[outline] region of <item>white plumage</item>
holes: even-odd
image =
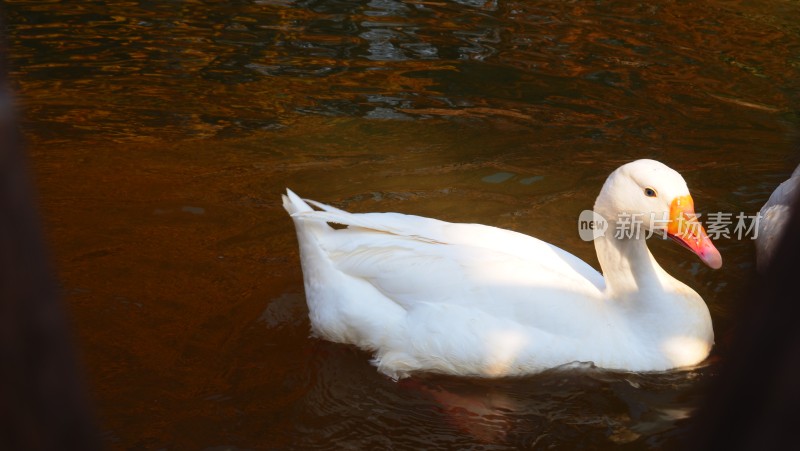
[[[653,160],[639,160],[619,168],[609,177],[594,208],[610,222],[609,234],[596,240],[596,249],[606,277],[568,252],[525,234],[477,224],[457,224],[397,213],[350,213],[313,201],[304,201],[288,189],[282,203],[296,225],[312,330],[319,337],[336,342],[349,343],[373,352],[378,370],[396,379],[417,371],[492,377],[529,374],[576,361],[591,361],[602,367],[635,371],[663,370],[702,362],[714,341],[708,308],[698,294],[660,269],[648,250],[643,237],[619,240],[612,237],[617,214],[622,211],[663,212],[673,216],[674,200],[688,198],[688,189],[678,173]],[[722,264],[718,254],[703,231],[702,236],[670,234],[673,238],[685,242],[713,268]],[[577,228],[573,218],[556,218],[568,229]],[[657,197],[645,196],[644,188],[656,189]],[[347,225],[342,229],[333,229],[328,223]]]

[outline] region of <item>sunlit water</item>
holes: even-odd
[[[706,384],[714,383],[715,365],[664,374],[623,374],[584,368],[500,381],[422,375],[396,383],[377,373],[364,352],[310,338],[293,226],[278,202],[284,188],[352,211],[395,211],[515,229],[554,243],[596,265],[593,247],[577,238],[577,214],[591,206],[607,174],[624,161],[646,157],[662,160],[685,175],[699,211],[753,214],[794,167],[800,94],[800,10],[794,2],[685,2],[650,5],[638,2],[362,1],[221,1],[7,2],[3,4],[13,72],[47,230],[99,410],[106,442],[112,449],[167,449],[516,448],[677,447]],[[735,312],[754,266],[751,240],[718,239],[725,266],[715,273],[674,243],[650,242],[663,267],[698,291],[711,307],[719,349],[735,325]]]

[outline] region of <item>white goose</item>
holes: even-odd
[[[661,269],[647,248],[644,233],[621,239],[614,238],[617,221],[622,213],[642,213],[644,230],[659,230],[658,218],[670,218],[664,233],[697,254],[710,267],[718,269],[722,258],[696,219],[687,185],[679,173],[654,160],[640,160],[621,166],[607,178],[593,209],[609,222],[608,234],[595,240],[596,252],[605,277],[570,253],[532,237],[512,231],[476,224],[455,224],[422,217],[393,213],[352,214],[311,200],[307,203],[288,189],[282,203],[295,222],[299,245],[306,295],[313,334],[330,341],[354,344],[375,354],[373,362],[384,374],[396,379],[418,371],[489,377],[531,374],[573,362],[591,362],[603,368],[633,371],[658,371],[697,364],[707,356],[714,342],[710,314],[700,295]],[[349,227],[335,230],[326,223],[342,224]],[[308,203],[323,210],[313,210]]]

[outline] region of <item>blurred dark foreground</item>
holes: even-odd
[[[95,450],[100,448],[97,431],[94,425],[63,306],[58,294],[58,287],[49,265],[33,197],[29,174],[16,121],[13,96],[7,80],[5,62],[0,60],[0,450]]]
[[[694,449],[758,450],[789,449],[797,447],[796,429],[800,416],[800,328],[797,323],[800,316],[800,291],[796,286],[800,272],[800,196],[793,203],[792,214],[773,259],[751,285],[732,340],[723,356],[719,377],[710,388],[706,401],[696,417],[691,444]]]

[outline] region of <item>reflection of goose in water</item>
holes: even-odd
[[[449,387],[445,384],[440,384],[418,378],[410,378],[401,382],[403,387],[426,395],[432,400],[433,404],[439,407],[448,423],[463,433],[483,443],[489,443],[496,444],[505,442],[509,433],[513,427],[512,414],[517,414],[526,407],[521,404],[507,392],[501,389],[471,385],[466,389],[459,390],[458,387]]]
[[[759,271],[763,271],[773,255],[782,233],[790,216],[790,207],[796,194],[798,185],[800,185],[800,166],[798,166],[789,178],[778,186],[758,213],[761,217],[758,224],[758,234],[755,242],[756,248],[757,263]]]
[[[695,364],[705,359],[714,341],[709,309],[698,294],[663,270],[648,250],[644,233],[618,239],[611,233],[594,241],[604,276],[568,252],[537,239],[516,232],[475,224],[455,224],[422,217],[391,213],[352,214],[314,201],[307,201],[323,211],[316,211],[289,190],[283,204],[296,223],[311,323],[316,335],[332,341],[354,344],[375,353],[375,363],[382,372],[396,379],[416,370],[493,377],[534,373],[575,361],[591,361],[601,367],[635,371],[663,370]],[[654,219],[669,218],[666,234],[698,255],[709,267],[720,268],[721,256],[694,218],[693,203],[684,179],[672,169],[654,160],[640,160],[621,166],[608,177],[595,204],[595,211],[609,221],[611,231],[622,213],[641,213],[646,230],[657,229]],[[348,225],[343,229],[333,229],[327,223]]]

